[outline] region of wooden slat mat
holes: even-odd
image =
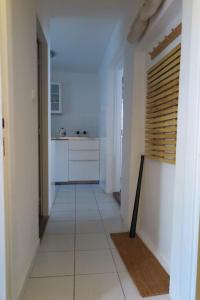
[[[138,236],[134,239],[130,239],[128,233],[119,233],[110,235],[117,248],[120,255],[125,263],[126,267],[130,274],[142,297],[148,297],[161,295],[169,293],[169,276],[163,268],[158,261],[149,250]]]

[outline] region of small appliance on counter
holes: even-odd
[[[59,136],[61,137],[65,137],[66,135],[66,129],[64,128],[60,128],[59,131]]]

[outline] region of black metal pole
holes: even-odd
[[[136,230],[138,215],[139,206],[140,196],[142,180],[143,171],[144,163],[144,155],[142,155],[141,158],[141,160],[139,174],[138,180],[136,193],[134,207],[131,226],[130,232],[129,234],[130,238],[135,238],[136,234]]]

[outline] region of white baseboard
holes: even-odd
[[[18,300],[22,300],[23,295],[25,291],[25,288],[29,279],[31,271],[32,271],[33,266],[35,259],[36,256],[40,245],[40,241],[38,238],[38,242],[36,246],[36,247],[33,252],[33,257],[30,265],[26,273],[26,277],[25,278],[24,283],[21,289]]]
[[[162,266],[166,271],[169,275],[170,273],[170,268],[168,263],[161,253],[160,253],[159,249],[157,249],[150,239],[148,237],[144,231],[142,230],[138,230],[137,233],[140,238],[145,244],[153,254],[158,260]]]

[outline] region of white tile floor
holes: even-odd
[[[126,269],[109,235],[110,232],[118,232],[127,231],[120,217],[120,213],[119,208],[112,196],[105,195],[97,185],[71,185],[69,186],[59,186],[56,199],[45,234],[42,241],[28,282],[24,293],[23,300],[142,300]],[[145,298],[151,300],[169,300],[168,295],[160,297]]]

